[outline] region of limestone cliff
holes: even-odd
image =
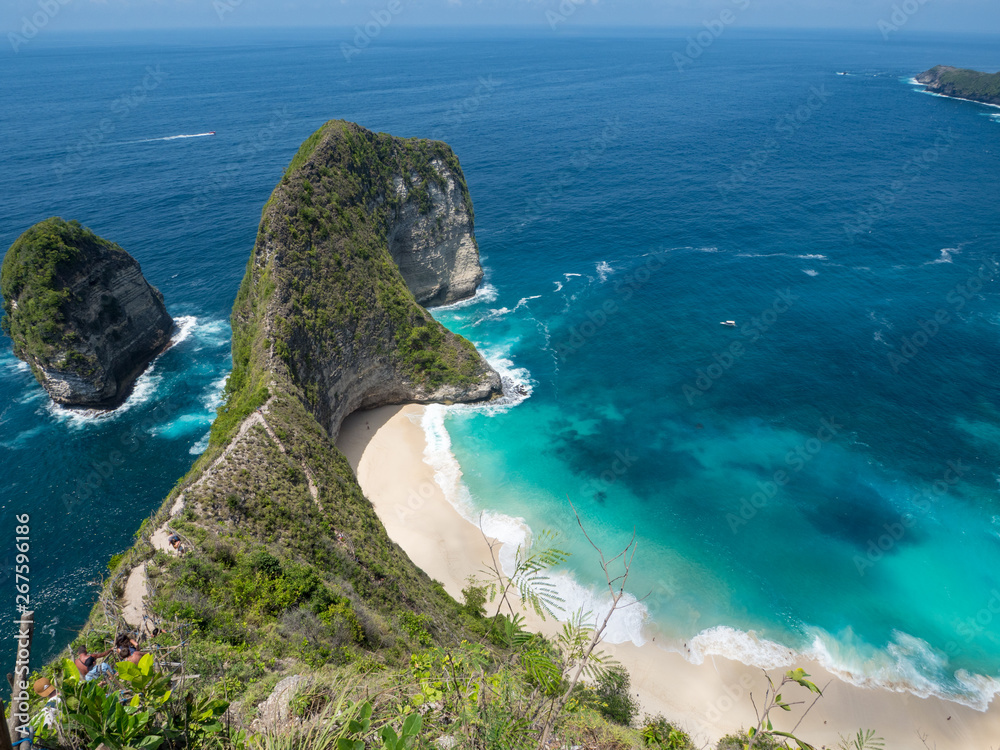
[[[167,344],[174,323],[164,307],[162,295],[146,281],[137,262],[119,246],[95,235],[77,222],[52,217],[29,228],[11,247],[4,258],[0,283],[6,314],[2,327],[13,338],[15,355],[26,361],[53,400],[60,404],[107,408],[115,407],[127,396],[135,379]]]
[[[449,302],[473,295],[482,275],[474,236],[471,202],[460,165],[447,144],[375,134],[352,123],[331,121],[305,142],[264,208],[256,245],[234,309],[234,385],[240,386],[254,359],[261,370],[295,385],[310,410],[334,440],[344,417],[356,409],[403,402],[472,401],[487,399],[500,392],[500,379],[468,341],[445,330],[417,302]]]
[[[417,173],[393,175],[392,185],[398,203],[394,209],[387,237],[390,252],[418,303],[426,305],[447,304],[473,295],[483,277],[473,226],[473,217],[467,188],[460,170],[456,172],[440,158],[433,158],[429,164],[434,176],[426,182]]]
[[[947,96],[990,104],[1000,105],[1000,73],[989,74],[971,70],[939,65],[918,75],[915,80],[926,86],[927,90]]]
[[[233,369],[206,450],[169,495],[156,518],[139,530],[137,543],[116,568],[104,591],[112,597],[125,596],[125,616],[131,624],[180,621],[194,624],[185,637],[186,651],[204,686],[224,681],[238,697],[254,681],[357,660],[364,672],[395,663],[408,671],[410,650],[482,637],[481,618],[458,604],[391,541],[334,440],[344,416],[357,408],[402,401],[487,399],[501,390],[499,378],[468,341],[444,329],[418,303],[415,295],[446,300],[472,294],[480,273],[472,232],[472,207],[457,158],[445,144],[372,133],[350,123],[330,122],[305,142],[264,208],[256,243],[233,309]],[[193,554],[173,555],[165,542],[169,528],[191,541]],[[110,608],[97,606],[92,627],[114,631],[119,623],[106,620]],[[148,589],[155,593],[141,600],[127,593]],[[406,256],[405,273],[393,258]]]

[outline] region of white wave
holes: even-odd
[[[476,291],[472,297],[449,304],[432,308],[433,312],[455,310],[460,309],[484,302],[495,302],[498,296],[498,292],[495,286],[489,283],[483,283]]]
[[[132,391],[126,400],[119,406],[112,411],[61,406],[49,400],[45,407],[46,411],[58,421],[62,422],[73,429],[81,429],[90,425],[104,422],[117,420],[123,414],[138,406],[146,403],[151,399],[162,382],[162,376],[155,373],[155,364],[151,364],[147,369],[134,383]]]
[[[738,253],[737,257],[759,258],[778,257],[787,257],[796,259],[813,260],[827,260],[827,256],[820,254],[805,254],[783,253]]]
[[[10,372],[15,373],[30,371],[30,367],[27,363],[12,356],[10,358],[4,357],[2,361],[2,365],[4,369]]]
[[[36,388],[33,384],[28,391],[14,398],[14,402],[21,405],[24,405],[47,398],[47,394],[39,384]]]
[[[975,104],[979,104],[987,107],[996,108],[1000,108],[1000,105],[983,102],[971,99],[943,94],[927,90],[922,90],[918,92],[932,96],[956,100],[967,101]]]
[[[584,623],[595,628],[604,620],[613,605],[608,591],[599,591],[596,586],[584,586],[572,575],[566,572],[559,572],[549,577],[551,582],[555,587],[557,594],[563,601],[552,608],[559,621],[568,621],[581,611],[585,617]],[[633,596],[627,592],[608,622],[603,638],[604,642],[615,644],[630,642],[640,646],[647,642],[643,630],[648,617],[648,609]]]
[[[531,530],[523,518],[510,516],[496,511],[478,512],[467,486],[462,480],[461,468],[451,449],[452,445],[445,423],[448,410],[457,408],[440,405],[428,405],[424,410],[421,422],[425,435],[424,461],[434,470],[435,483],[439,486],[448,502],[469,522],[481,528],[486,535],[501,542],[498,558],[504,572],[509,575],[513,572],[517,550],[530,542]],[[611,606],[610,595],[583,585],[567,572],[560,572],[549,577],[563,603],[553,608],[558,620],[567,621],[578,612],[588,615],[587,621],[592,624],[603,620]],[[639,646],[646,642],[642,630],[647,617],[647,609],[628,594],[624,601],[610,619],[604,640],[609,643],[632,642]]]
[[[596,265],[596,270],[600,282],[603,283],[607,280],[608,276],[614,273],[614,270],[608,262],[602,261]]]
[[[582,274],[578,273],[566,273],[562,274],[567,281],[571,278],[580,277],[582,277]]]
[[[198,319],[194,316],[180,316],[174,319],[175,326],[175,330],[171,338],[170,346],[174,346],[186,340],[192,335],[197,325]]]
[[[802,272],[811,277],[815,277],[819,275],[819,272],[815,270],[811,269],[804,269]]]
[[[875,650],[869,654],[858,653],[857,649],[841,649],[837,641],[821,630],[814,629],[815,634],[811,648],[805,655],[816,660],[827,670],[849,683],[863,687],[910,693],[922,698],[935,697],[968,706],[979,711],[985,711],[993,697],[1000,692],[1000,680],[980,675],[973,675],[964,670],[951,671],[947,655],[931,646],[926,641],[900,631],[893,631],[892,640],[884,649]],[[941,684],[950,679],[955,680],[957,689],[949,689]]]
[[[201,400],[206,409],[211,412],[214,417],[216,411],[222,404],[224,391],[229,375],[227,375],[213,382],[210,386],[206,394],[204,394]]]
[[[189,450],[189,455],[199,455],[207,449],[211,432],[209,431],[204,434]]]
[[[563,282],[558,281],[554,281],[556,282],[553,282],[555,286],[554,292],[558,292],[562,290],[563,286]]]
[[[922,86],[925,84],[922,84],[918,81],[917,81],[915,77],[911,77],[907,79],[906,78],[906,82],[912,85],[917,86]]]
[[[495,309],[491,309],[483,316],[474,322],[473,325],[477,326],[483,322],[490,320],[494,320],[505,316],[514,311],[510,308],[506,307]]]
[[[944,248],[939,251],[939,256],[937,259],[925,262],[923,265],[929,265],[947,263],[952,263],[952,255],[961,253],[961,248]]]
[[[688,652],[684,655],[687,660],[695,664],[702,664],[707,656],[717,655],[763,669],[774,669],[793,665],[797,656],[794,651],[776,642],[760,638],[753,632],[746,632],[725,626],[717,626],[702,631],[687,642]]]
[[[525,305],[532,300],[541,298],[541,295],[535,295],[526,297],[520,299],[514,309],[514,311]]]

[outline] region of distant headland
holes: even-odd
[[[925,85],[927,91],[950,97],[996,105],[1000,105],[1000,73],[989,74],[967,69],[962,69],[949,66],[939,65],[918,75],[915,81]]]

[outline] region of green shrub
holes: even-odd
[[[675,728],[663,715],[651,716],[647,715],[644,720],[641,734],[644,746],[664,750],[696,750],[688,734]]]
[[[630,693],[630,677],[626,669],[621,666],[612,666],[599,674],[596,681],[596,694],[600,705],[599,710],[607,718],[619,724],[627,726],[631,724],[639,709],[638,701]]]

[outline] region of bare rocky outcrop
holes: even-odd
[[[144,279],[138,262],[120,247],[97,236],[76,223],[53,218],[32,226],[9,249],[3,264],[3,292],[7,314],[4,326],[14,340],[14,353],[29,364],[34,374],[55,402],[66,405],[113,408],[125,399],[136,379],[169,342],[173,322],[164,305],[162,294]]]
[[[395,212],[387,236],[390,252],[418,303],[430,306],[448,304],[472,296],[483,278],[467,189],[461,175],[454,174],[442,159],[432,159],[429,164],[441,178],[442,183],[428,182],[430,211],[422,212],[419,201],[412,200],[412,190],[401,175],[394,176],[393,185],[401,204]]]

